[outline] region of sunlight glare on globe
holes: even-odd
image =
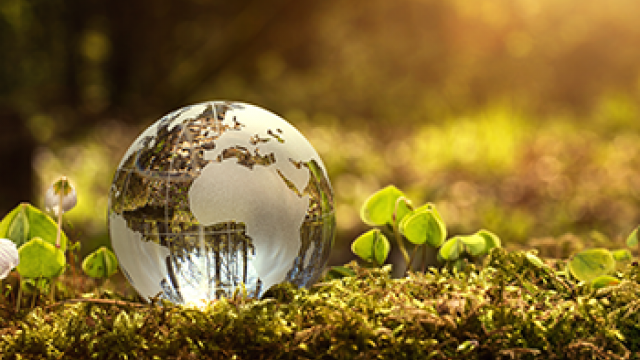
[[[167,115],[152,125],[137,138],[125,154],[115,174],[110,193],[108,221],[112,245],[123,272],[134,288],[146,299],[156,296],[178,304],[195,304],[231,296],[243,285],[250,297],[261,297],[272,285],[288,281],[300,286],[308,286],[317,280],[325,267],[332,246],[335,229],[333,194],[323,163],[315,150],[298,130],[280,117],[259,107],[242,103],[214,101],[185,107]]]

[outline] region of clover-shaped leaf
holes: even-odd
[[[360,211],[360,216],[363,222],[372,226],[381,226],[387,224],[393,224],[394,220],[393,215],[397,208],[396,221],[401,221],[405,216],[411,212],[408,201],[402,192],[393,185],[389,185],[370,196],[364,203]]]
[[[615,259],[609,250],[601,248],[592,249],[586,250],[573,256],[568,265],[569,270],[574,277],[581,281],[589,282],[602,275],[607,275],[614,271],[615,267]]]
[[[110,250],[103,246],[87,256],[82,263],[82,270],[89,276],[95,278],[108,278],[117,272],[118,266],[118,262],[114,253]]]
[[[418,209],[403,219],[400,226],[401,233],[411,242],[418,245],[421,245],[426,243],[433,247],[439,247],[445,241],[447,233],[445,224],[433,206]]]
[[[36,237],[21,246],[18,250],[20,262],[16,269],[22,277],[29,278],[52,278],[58,276],[64,271],[66,263],[64,252],[60,249],[38,237]]]
[[[385,262],[390,250],[390,244],[386,237],[381,233],[379,229],[373,229],[359,236],[352,244],[351,248],[354,253],[367,262],[371,262],[377,265],[381,265]]]
[[[458,235],[446,241],[440,248],[438,255],[442,260],[449,261],[453,261],[458,260],[465,250],[465,246],[462,240]]]
[[[9,214],[13,214],[14,216],[12,220],[8,225],[8,227],[5,236],[13,241],[18,247],[26,243],[29,239],[29,220],[27,215],[25,206],[19,206],[16,210]]]
[[[22,203],[15,208],[8,214],[4,218],[0,223],[0,238],[7,238],[13,241],[19,247],[35,237],[38,237],[47,242],[55,246],[57,233],[57,225],[49,216],[33,206],[27,203]],[[60,249],[65,252],[68,240],[64,232],[61,233]]]
[[[501,242],[499,237],[493,233],[487,230],[483,230],[485,229],[479,231],[475,234],[481,237],[485,240],[485,250],[484,254],[488,254],[490,250],[494,248],[500,248],[501,246]]]
[[[464,245],[466,252],[473,256],[477,256],[481,255],[486,254],[487,250],[485,238],[477,234],[465,236],[458,236]]]

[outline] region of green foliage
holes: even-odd
[[[28,218],[26,212],[26,206],[19,206],[12,221],[9,222],[8,228],[6,232],[6,238],[11,239],[15,243],[17,247],[21,246],[29,240],[29,223]]]
[[[385,262],[390,250],[390,244],[387,238],[381,232],[379,229],[373,229],[359,236],[352,244],[351,248],[353,252],[364,260],[378,266],[382,265]]]
[[[462,254],[465,250],[465,246],[460,236],[455,237],[445,242],[438,252],[440,258],[446,261],[454,261],[459,259]]]
[[[615,269],[615,259],[609,250],[598,248],[596,249],[590,249],[574,255],[568,264],[569,270],[574,277],[581,281],[587,282],[587,283],[600,276],[611,274]]]
[[[477,232],[476,235],[482,237],[484,240],[484,250],[485,251],[480,254],[485,254],[489,252],[491,249],[496,248],[500,248],[501,246],[501,242],[499,237],[495,234],[487,230],[484,230],[484,229]]]
[[[389,185],[375,193],[365,200],[360,212],[360,216],[363,222],[369,225],[374,226],[391,225],[399,219],[402,219],[407,214],[411,212],[410,205],[407,201],[403,193],[393,185]]]
[[[95,278],[109,278],[117,272],[118,268],[118,261],[114,253],[110,250],[103,246],[87,256],[82,263],[82,270],[89,276]]]
[[[15,242],[17,246],[21,246],[28,241],[36,237],[40,238],[44,241],[54,245],[56,244],[57,225],[49,216],[33,206],[27,203],[22,203],[4,217],[0,224],[0,237],[9,239]],[[65,252],[68,240],[64,232],[61,233],[60,249]]]
[[[640,329],[637,322],[637,312],[640,308],[640,267],[628,266],[621,276],[619,284],[598,289],[557,275],[556,270],[564,264],[549,265],[531,252],[509,252],[498,248],[491,250],[480,270],[471,265],[463,271],[444,269],[412,274],[402,279],[391,279],[389,267],[365,269],[352,264],[346,265],[356,275],[321,283],[309,289],[283,284],[272,289],[273,297],[257,300],[240,297],[216,301],[202,310],[170,304],[141,304],[112,295],[105,299],[78,299],[19,313],[11,313],[0,307],[0,326],[3,330],[0,352],[5,358],[74,359],[246,359],[474,359],[640,359]]]
[[[463,268],[469,260],[488,254],[491,249],[501,246],[500,239],[494,234],[486,230],[481,230],[473,235],[465,236],[456,236],[448,240],[446,226],[434,204],[428,203],[412,210],[411,202],[402,191],[391,185],[376,192],[367,199],[361,208],[360,212],[362,220],[369,225],[386,226],[382,229],[392,229],[394,238],[407,263],[407,270],[411,270],[417,251],[421,246],[426,253],[426,245],[434,249],[439,248],[438,255],[439,260],[450,263],[449,267]],[[351,248],[354,253],[364,260],[375,265],[382,265],[385,261],[390,248],[389,242],[379,229],[374,229],[358,237],[352,244]],[[411,257],[404,245],[405,239],[414,245]],[[423,259],[423,267],[426,268],[426,255]]]
[[[17,293],[16,311],[20,311],[23,293],[36,289],[49,291],[49,300],[52,304],[56,298],[55,292],[58,287],[55,278],[62,274],[67,267],[66,250],[70,250],[72,272],[75,278],[75,267],[74,252],[78,251],[80,244],[77,242],[68,247],[68,238],[62,230],[62,213],[75,205],[76,199],[75,191],[64,177],[53,185],[47,193],[49,205],[53,208],[58,207],[58,223],[54,222],[50,217],[38,209],[27,203],[20,204],[0,221],[0,237],[9,239],[18,245],[19,265],[15,268],[21,277]],[[117,270],[117,259],[111,251],[103,247],[88,256],[82,264],[83,270],[89,275],[96,278],[107,278],[113,275]],[[58,191],[58,196],[73,195],[71,202],[60,204],[61,198],[50,198]],[[0,297],[5,298],[4,287],[0,291]],[[35,302],[37,295],[32,298],[32,307]],[[14,288],[11,284],[7,288]]]
[[[590,283],[594,288],[600,288],[612,285],[616,285],[620,282],[618,278],[612,276],[616,270],[620,269],[631,263],[633,256],[629,249],[619,249],[611,251],[604,248],[595,248],[583,251],[573,256],[567,264],[567,269],[571,275],[577,279],[586,283]],[[637,246],[637,230],[636,228],[628,238],[626,243],[630,247]]]
[[[433,247],[440,247],[446,238],[447,232],[444,222],[432,204],[428,204],[416,210],[403,218],[400,225],[400,232],[410,242],[417,245],[427,244]]]
[[[64,271],[66,263],[64,252],[50,243],[45,241],[38,237],[36,237],[21,246],[18,250],[20,258],[20,263],[16,268],[22,277],[29,278],[52,278],[58,276]]]

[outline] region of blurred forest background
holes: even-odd
[[[337,197],[338,235],[333,265],[349,260],[349,243],[364,230],[357,211],[368,194],[393,183],[419,204],[429,200],[437,205],[452,234],[471,233],[482,227],[497,233],[507,247],[537,247],[551,255],[563,256],[585,243],[615,247],[640,221],[640,3],[636,0],[586,1],[522,0],[334,0],[312,1],[276,0],[164,0],[0,0],[0,159],[3,172],[0,178],[0,211],[3,215],[23,200],[42,206],[45,189],[58,177],[67,174],[78,190],[79,206],[68,213],[72,238],[82,241],[84,254],[109,241],[106,231],[107,194],[115,168],[126,149],[144,128],[175,108],[206,100],[235,100],[252,103],[278,113],[301,130],[324,158]]]

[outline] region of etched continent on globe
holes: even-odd
[[[302,287],[316,281],[326,264],[333,240],[335,225],[332,190],[323,164],[315,150],[295,128],[277,115],[252,105],[227,102],[208,102],[180,109],[164,117],[146,130],[127,151],[115,175],[110,194],[109,225],[113,248],[119,260],[122,271],[137,291],[145,298],[157,296],[182,304],[231,296],[242,283],[250,296],[260,296],[273,285],[287,280]]]

